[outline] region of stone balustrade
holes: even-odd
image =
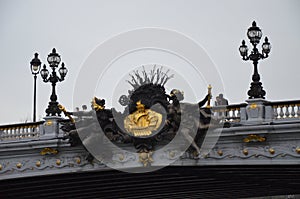
[[[21,123],[17,124],[5,125],[0,126],[0,142],[6,142],[20,140],[38,138],[42,135],[55,136],[59,133],[58,122],[53,123],[53,121],[62,121],[62,118],[51,118],[51,117],[43,121],[32,123]],[[300,100],[296,100],[292,101],[285,101],[269,102],[265,101],[262,105],[265,111],[263,115],[267,116],[273,120],[291,120],[300,118]],[[251,109],[252,104],[243,103],[239,104],[216,106],[211,108],[212,113],[215,117],[223,122],[238,123],[242,121],[247,122],[249,117],[247,111],[247,106]],[[41,131],[41,129],[46,129],[46,133]]]
[[[17,124],[7,125],[0,126],[0,141],[11,141],[16,140],[38,138],[40,135],[40,128],[44,121],[40,121],[42,122],[28,123],[21,123]]]
[[[287,101],[267,102],[267,101],[263,103],[264,108],[266,112],[264,113],[265,117],[267,115],[271,117],[271,119],[276,120],[280,120],[299,119],[300,117],[300,100],[294,100],[292,101]],[[247,104],[243,103],[241,104],[222,106],[218,106],[212,107],[212,111],[215,117],[223,121],[224,122],[229,122],[233,123],[242,121],[240,119],[245,117],[246,121],[249,116],[245,115],[247,114],[246,110]]]
[[[153,166],[162,165],[179,157],[178,161],[171,163],[175,166],[203,166],[248,165],[254,166],[259,165],[299,165],[300,161],[300,120],[299,107],[300,101],[269,102],[264,100],[249,100],[246,103],[212,107],[211,110],[214,116],[224,122],[229,122],[230,125],[214,128],[206,136],[201,146],[202,154],[196,159],[188,150],[181,156],[180,153],[176,148],[165,148],[168,150],[157,150],[151,158],[153,160]],[[9,179],[18,178],[26,176],[36,176],[87,171],[91,171],[109,169],[104,164],[97,160],[89,163],[90,155],[84,145],[79,144],[71,146],[70,139],[61,128],[63,123],[71,121],[55,116],[44,117],[44,121],[33,123],[27,123],[7,125],[0,126],[0,175],[1,179]],[[122,145],[125,149],[121,154],[117,151],[112,153],[112,158],[116,169],[125,167],[140,168],[144,166],[140,160],[141,155],[130,151],[135,147],[130,143]],[[90,113],[85,114],[80,112],[74,115],[84,120],[89,119]],[[213,143],[212,148],[205,152],[203,148],[209,146]],[[176,145],[180,145],[181,138]]]
[[[228,105],[224,105],[220,106],[212,107],[212,112],[214,116],[218,119],[222,120],[224,122],[239,122],[241,117],[241,108],[247,107],[245,106],[248,104],[244,103],[241,103],[243,104]]]
[[[273,113],[274,119],[283,119],[296,118],[300,118],[300,100],[296,100],[292,101],[287,101],[271,102],[270,105],[271,105],[273,109]]]

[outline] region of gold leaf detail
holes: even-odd
[[[248,155],[248,150],[246,149],[244,149],[243,152],[244,155]]]
[[[263,142],[267,139],[266,138],[258,135],[252,134],[248,135],[245,139],[244,137],[243,142],[247,143],[252,142]]]
[[[51,126],[53,124],[52,120],[48,120],[46,123],[47,126]]]
[[[140,102],[142,101],[138,101],[136,104],[137,111],[127,116],[124,121],[124,126],[127,131],[128,132],[137,137],[147,136],[151,135],[153,131],[157,130],[160,126],[162,122],[162,116],[161,114],[151,110],[152,109],[145,109],[145,106]]]
[[[40,167],[41,166],[41,162],[39,161],[37,161],[36,164],[37,167]]]
[[[222,156],[223,155],[223,151],[222,150],[218,150],[218,152],[217,152],[219,156]]]
[[[276,151],[272,148],[269,149],[270,154],[272,154],[272,156],[275,152]]]
[[[61,161],[62,160],[58,159],[57,158],[56,163],[58,166],[61,165]]]
[[[148,164],[150,165],[153,161],[152,156],[153,152],[149,151],[151,152],[140,152],[139,155],[139,162],[140,162],[142,163],[144,167],[148,166]]]
[[[17,168],[21,168],[22,166],[22,164],[21,163],[17,163],[16,166]]]
[[[45,148],[39,153],[42,155],[53,154],[57,154],[58,152],[59,151],[51,148]]]
[[[256,103],[252,103],[250,106],[250,109],[256,109],[257,108],[257,104]]]

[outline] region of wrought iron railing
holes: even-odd
[[[25,139],[30,138],[30,139],[39,137],[40,135],[40,125],[44,123],[44,121],[39,121],[41,122],[22,123],[16,124],[4,125],[0,126],[0,141],[7,141]]]

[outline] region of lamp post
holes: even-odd
[[[40,71],[41,66],[41,62],[38,57],[38,53],[35,53],[33,58],[30,63],[30,67],[31,71],[34,76],[34,94],[33,99],[34,97],[33,108],[33,122],[36,122],[36,83],[37,75]]]
[[[257,46],[259,43],[262,36],[262,32],[260,28],[256,26],[256,22],[254,21],[253,20],[252,26],[248,29],[247,34],[248,37],[250,41],[253,46],[253,48],[249,56],[248,53],[248,48],[245,43],[245,40],[242,41],[242,44],[239,48],[239,50],[243,60],[248,61],[246,60],[250,60],[253,62],[254,68],[254,72],[252,76],[252,81],[250,89],[248,92],[249,99],[262,98],[263,100],[266,93],[263,89],[262,84],[260,81],[260,75],[259,75],[257,66],[260,59],[263,59],[267,58],[269,53],[270,53],[271,47],[267,37],[265,37],[265,41],[262,45],[262,53],[258,52]]]
[[[60,55],[57,53],[55,48],[53,48],[52,52],[49,54],[47,60],[49,64],[52,69],[52,71],[49,77],[48,78],[49,72],[46,68],[46,66],[44,63],[43,68],[40,72],[44,82],[51,82],[52,86],[52,93],[50,97],[50,101],[48,107],[46,111],[47,116],[53,116],[57,115],[60,116],[61,112],[61,111],[58,107],[57,97],[55,89],[57,81],[58,82],[59,82],[63,81],[68,71],[66,67],[65,69],[64,63],[62,63],[60,68],[58,71],[60,75],[60,77],[57,75],[56,70],[61,60]]]

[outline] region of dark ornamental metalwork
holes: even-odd
[[[157,145],[164,145],[168,143],[178,134],[185,140],[192,141],[189,150],[194,158],[198,158],[200,151],[199,144],[206,133],[209,126],[213,124],[219,124],[219,121],[212,118],[210,108],[201,108],[211,98],[210,93],[207,94],[204,99],[194,104],[186,103],[182,102],[184,98],[184,92],[174,89],[167,95],[164,85],[174,75],[169,75],[160,68],[154,68],[148,74],[145,70],[140,73],[136,70],[131,76],[132,80],[128,83],[132,84],[133,89],[128,91],[128,95],[120,95],[119,103],[125,107],[124,112],[118,112],[114,109],[105,109],[105,100],[100,98],[94,97],[92,101],[92,111],[88,112],[83,111],[73,112],[67,112],[61,105],[60,107],[66,116],[71,117],[71,115],[75,116],[75,121],[70,123],[65,123],[62,128],[68,135],[72,145],[76,145],[82,141],[78,135],[78,130],[82,134],[86,134],[93,132],[100,136],[102,135],[97,127],[99,123],[103,133],[112,143],[121,145],[127,143],[132,145],[140,155],[139,160],[145,166],[150,165],[152,161],[152,155]],[[83,117],[91,119],[81,120]]]
[[[262,32],[260,28],[256,26],[256,22],[254,21],[253,20],[252,27],[248,28],[247,35],[250,41],[253,46],[253,48],[249,56],[248,53],[248,48],[246,44],[245,45],[245,40],[242,41],[242,44],[239,48],[239,50],[243,60],[248,61],[246,60],[250,60],[253,62],[254,68],[254,72],[252,76],[252,81],[250,89],[248,92],[249,99],[260,98],[264,99],[266,94],[266,93],[263,89],[262,84],[260,81],[260,76],[258,72],[258,68],[257,68],[259,60],[267,58],[269,53],[270,53],[271,47],[267,37],[265,37],[265,41],[262,45],[262,53],[258,52],[257,46],[259,43],[262,36]]]
[[[49,54],[47,60],[49,64],[52,69],[52,71],[49,77],[48,78],[49,72],[46,68],[46,66],[44,63],[43,68],[40,73],[45,83],[50,82],[52,86],[52,93],[50,97],[51,102],[50,100],[48,107],[45,112],[46,112],[47,116],[59,116],[61,115],[61,111],[58,106],[56,91],[55,92],[56,83],[59,82],[63,81],[68,71],[67,70],[64,65],[64,63],[62,63],[60,68],[58,71],[60,75],[60,77],[57,75],[56,70],[61,60],[60,55],[57,53],[55,48],[53,48],[52,52]]]
[[[30,63],[30,67],[31,71],[34,76],[34,94],[33,99],[34,97],[33,108],[33,122],[36,122],[36,83],[37,75],[40,71],[41,66],[41,62],[38,57],[38,53],[35,53],[33,58]]]

